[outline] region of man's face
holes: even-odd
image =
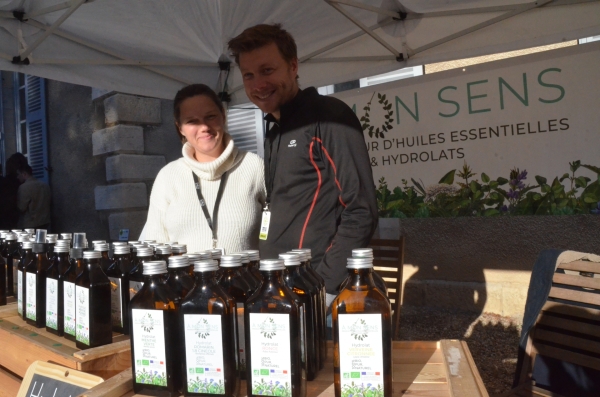
[[[272,114],[275,118],[279,119],[281,106],[294,98],[299,89],[296,80],[298,68],[298,62],[296,58],[290,62],[286,62],[274,42],[252,51],[239,54],[239,64],[246,93],[249,99],[264,112]]]

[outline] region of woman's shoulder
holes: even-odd
[[[161,179],[172,180],[177,177],[181,175],[185,170],[189,170],[189,166],[185,162],[183,157],[170,162],[161,168],[156,177],[157,180]]]

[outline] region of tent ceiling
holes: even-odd
[[[281,23],[296,38],[300,60],[300,81],[303,86],[333,84],[410,66],[489,54],[570,40],[600,34],[600,1],[588,0],[420,0],[229,0],[126,0],[0,0],[0,69],[21,72],[93,87],[170,99],[179,88],[188,83],[201,82],[218,89],[219,60],[227,59],[227,41],[248,27],[260,23]],[[233,66],[228,81],[228,91],[232,93],[234,104],[248,101],[242,89],[240,72]],[[26,60],[25,64],[14,61]]]

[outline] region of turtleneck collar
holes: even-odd
[[[224,138],[225,149],[221,155],[215,160],[208,162],[199,162],[194,158],[195,149],[187,142],[183,145],[182,150],[183,157],[185,162],[200,179],[212,181],[220,178],[222,174],[230,169],[239,161],[238,150],[229,134],[225,133]]]

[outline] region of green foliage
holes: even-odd
[[[278,381],[275,382],[271,381],[267,383],[261,378],[260,382],[254,381],[252,389],[252,394],[255,395],[281,396],[286,397],[291,397],[291,389],[288,383],[282,384]]]
[[[402,187],[397,187],[390,191],[384,178],[380,179],[376,190],[379,216],[386,218],[411,218],[476,216],[539,215],[600,214],[600,167],[584,164],[579,161],[569,162],[570,172],[554,178],[549,184],[547,178],[538,175],[534,177],[535,184],[530,185],[525,183],[528,171],[515,168],[510,171],[508,179],[501,177],[493,179],[485,173],[480,173],[480,179],[476,178],[477,174],[465,163],[461,169],[448,172],[442,177],[437,185],[427,186],[411,178],[412,185],[402,178]],[[576,174],[582,167],[597,174],[594,179]]]

